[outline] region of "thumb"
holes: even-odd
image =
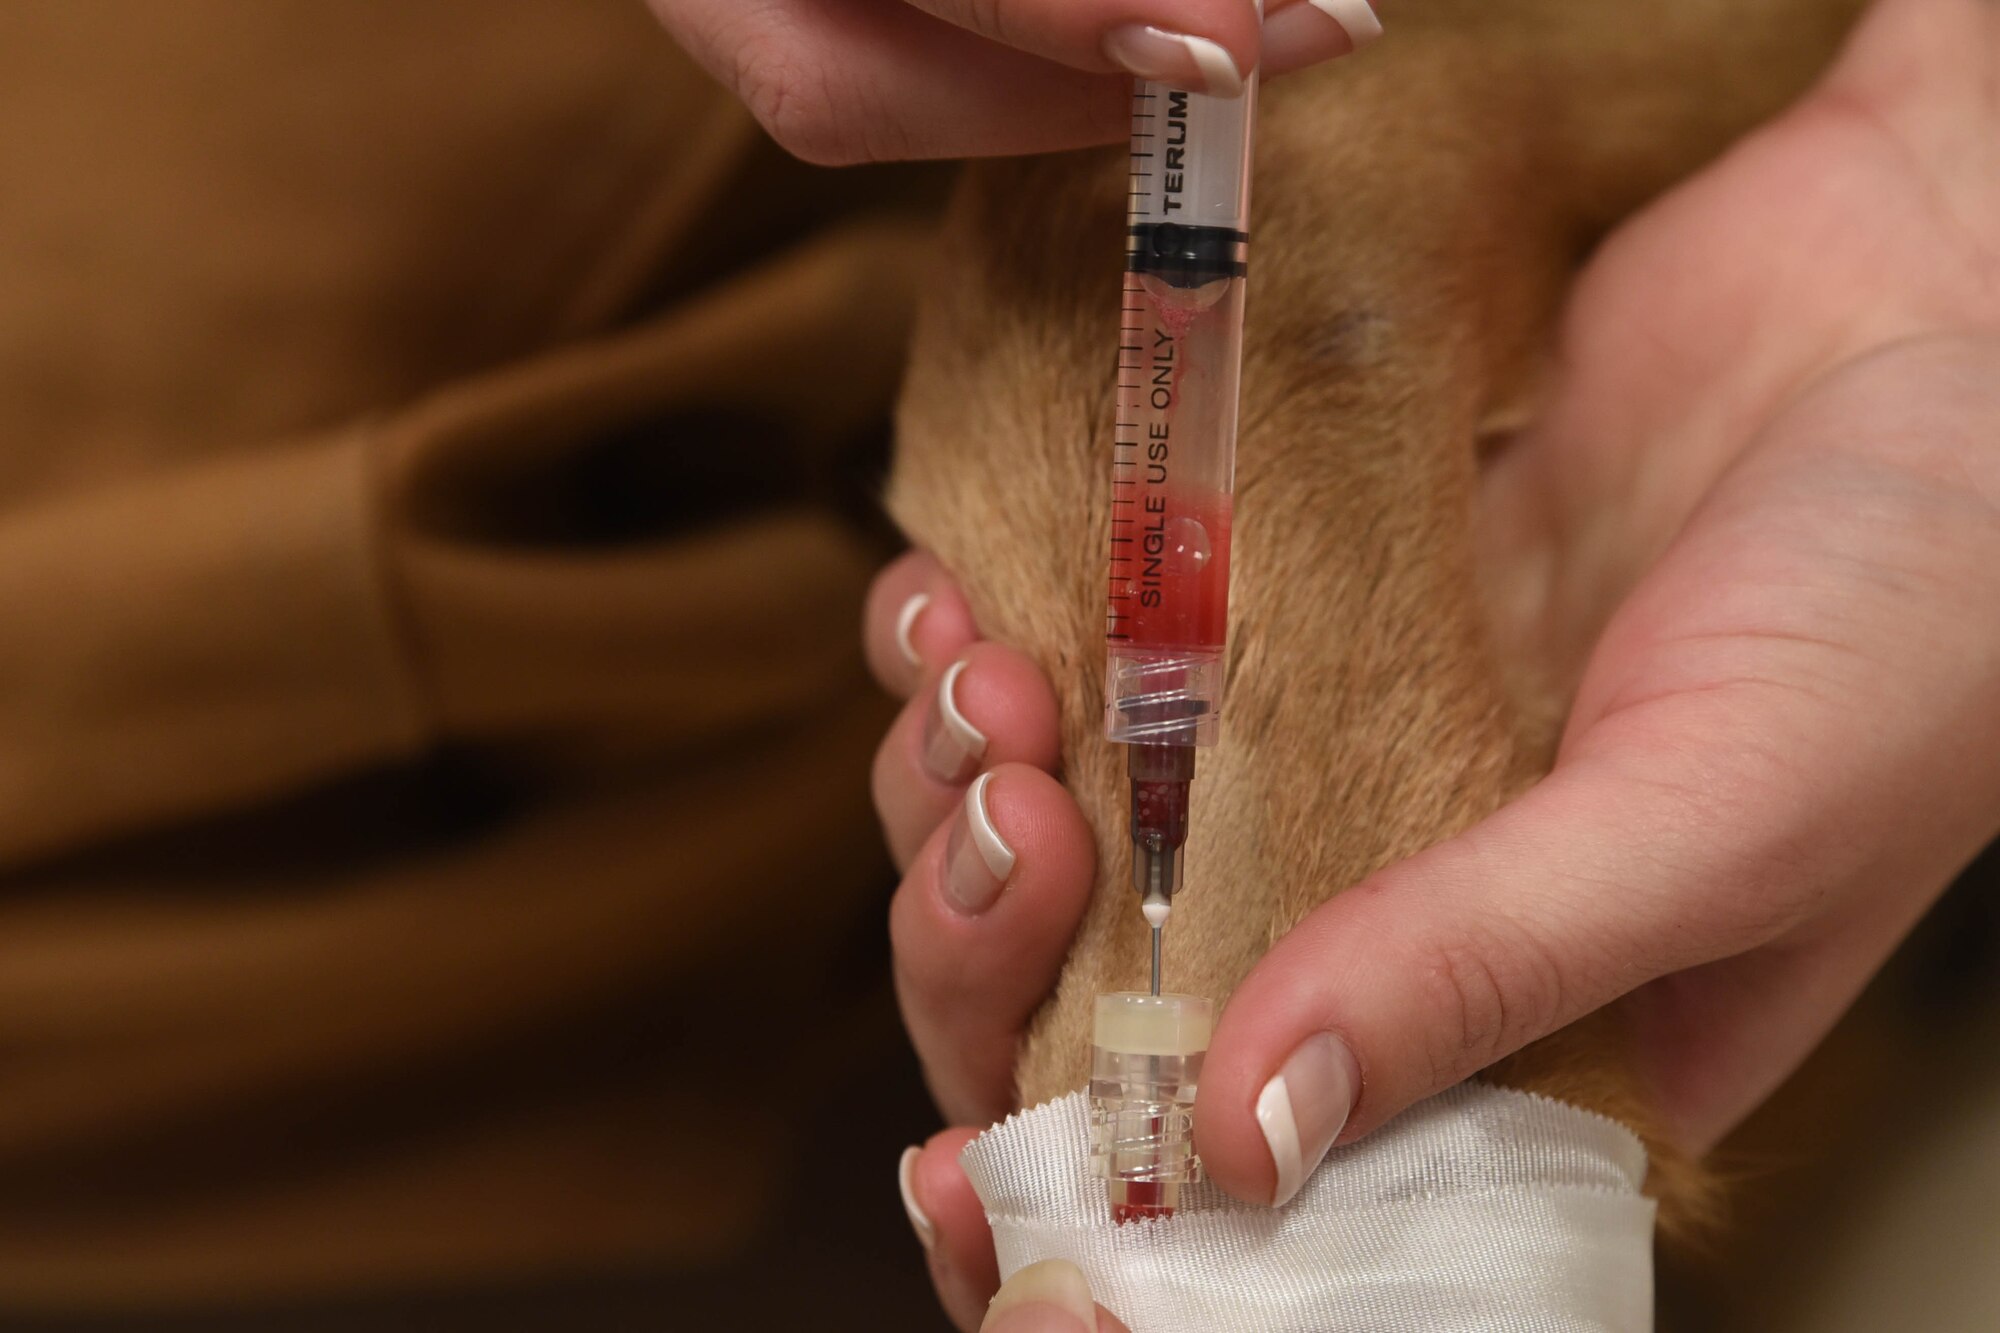
[[[1246,1201],[1281,1203],[1293,1196],[1336,1139],[1358,1138],[1401,1110],[1662,975],[1750,949],[1790,929],[1840,874],[1816,847],[1853,844],[1813,832],[1823,808],[1800,789],[1796,768],[1759,757],[1765,747],[1745,742],[1745,710],[1724,691],[1667,699],[1604,722],[1558,769],[1520,799],[1454,839],[1378,873],[1319,908],[1287,935],[1234,992],[1218,1025],[1203,1071],[1197,1118],[1200,1152],[1216,1183]],[[1708,755],[1674,738],[1727,736],[1727,752]]]
[[[1006,1281],[995,1295],[980,1326],[980,1333],[1127,1333],[1125,1324],[1095,1304],[1084,1274],[1073,1264],[1057,1258],[1026,1266]]]

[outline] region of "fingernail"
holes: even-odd
[[[1096,1306],[1083,1273],[1073,1264],[1057,1258],[1024,1267],[1007,1280],[993,1298],[981,1327],[982,1333],[1067,1333],[1072,1329],[1085,1333],[1097,1327]]]
[[[1367,0],[1304,0],[1272,15],[1262,27],[1262,64],[1273,73],[1297,69],[1357,50],[1378,38],[1384,30],[1379,18]]]
[[[962,659],[947,669],[941,678],[931,707],[926,716],[923,739],[923,763],[926,771],[942,783],[958,783],[976,771],[988,745],[986,736],[967,719],[959,708],[955,695],[956,686],[968,664]]]
[[[919,593],[907,599],[898,612],[894,633],[895,642],[903,658],[912,668],[921,669],[923,662],[912,641],[912,632],[917,620],[930,603],[931,599],[928,593]]]
[[[1382,35],[1383,25],[1370,0],[1308,0],[1308,4],[1330,18],[1344,30],[1356,49],[1368,45]]]
[[[944,890],[947,898],[959,912],[974,917],[988,909],[1001,893],[1017,859],[992,822],[986,796],[995,774],[982,774],[969,788],[947,839]]]
[[[1359,1065],[1341,1041],[1331,1033],[1321,1031],[1300,1044],[1261,1091],[1256,1104],[1256,1117],[1267,1143],[1277,1173],[1273,1207],[1288,1202],[1317,1167],[1349,1118],[1359,1086]]]
[[[915,1198],[912,1179],[915,1165],[921,1155],[921,1148],[913,1146],[906,1149],[901,1157],[898,1169],[898,1185],[903,1205],[916,1236],[926,1253],[933,1251],[936,1240],[935,1228]]]
[[[1137,77],[1222,97],[1238,97],[1244,90],[1244,76],[1225,47],[1212,40],[1134,22],[1112,28],[1104,35],[1103,50],[1108,58]]]

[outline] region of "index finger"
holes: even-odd
[[[1231,97],[1242,92],[1246,76],[1258,64],[1262,6],[1255,0],[905,0],[917,8],[1000,43],[1091,73],[1121,71],[1196,91]]]

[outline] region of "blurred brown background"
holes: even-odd
[[[867,805],[866,762],[889,712],[863,673],[854,634],[865,579],[895,546],[872,502],[941,169],[821,172],[787,161],[659,33],[637,0],[24,0],[0,8],[0,833],[0,1328],[30,1330],[941,1328],[891,1181],[897,1152],[933,1127],[889,997],[882,911],[892,882]],[[1677,1329],[1875,1328],[1925,1294],[1924,1328],[1992,1327],[1965,1269],[2000,1238],[2000,1077],[1992,1067],[1996,922],[1990,867],[1950,900],[1822,1056],[1731,1149],[1745,1204],[1709,1254],[1672,1264],[1662,1301]]]
[[[866,763],[889,713],[863,672],[855,636],[862,588],[892,546],[872,503],[937,174],[814,172],[771,150],[739,107],[687,66],[636,0],[61,1],[0,6],[0,818],[0,1307],[16,1327],[232,1327],[388,1326],[724,1326],[820,1309],[842,1283],[921,1322],[932,1309],[889,1182],[898,1150],[928,1126],[887,991],[882,909],[891,881],[867,804]],[[753,1252],[785,1265],[785,1284],[690,1277]]]

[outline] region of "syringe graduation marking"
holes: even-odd
[[[1226,604],[1228,509],[1226,474],[1211,481],[1201,468],[1201,436],[1192,437],[1196,472],[1184,477],[1181,462],[1183,393],[1196,383],[1209,402],[1226,387],[1196,352],[1195,343],[1226,336],[1233,306],[1223,285],[1188,288],[1141,273],[1135,264],[1126,276],[1129,301],[1121,325],[1119,414],[1114,428],[1107,635],[1111,642],[1155,649],[1211,650],[1220,647]],[[1213,429],[1204,407],[1191,427],[1198,432]],[[1235,274],[1210,279],[1225,285]],[[1177,272],[1184,255],[1172,256]]]

